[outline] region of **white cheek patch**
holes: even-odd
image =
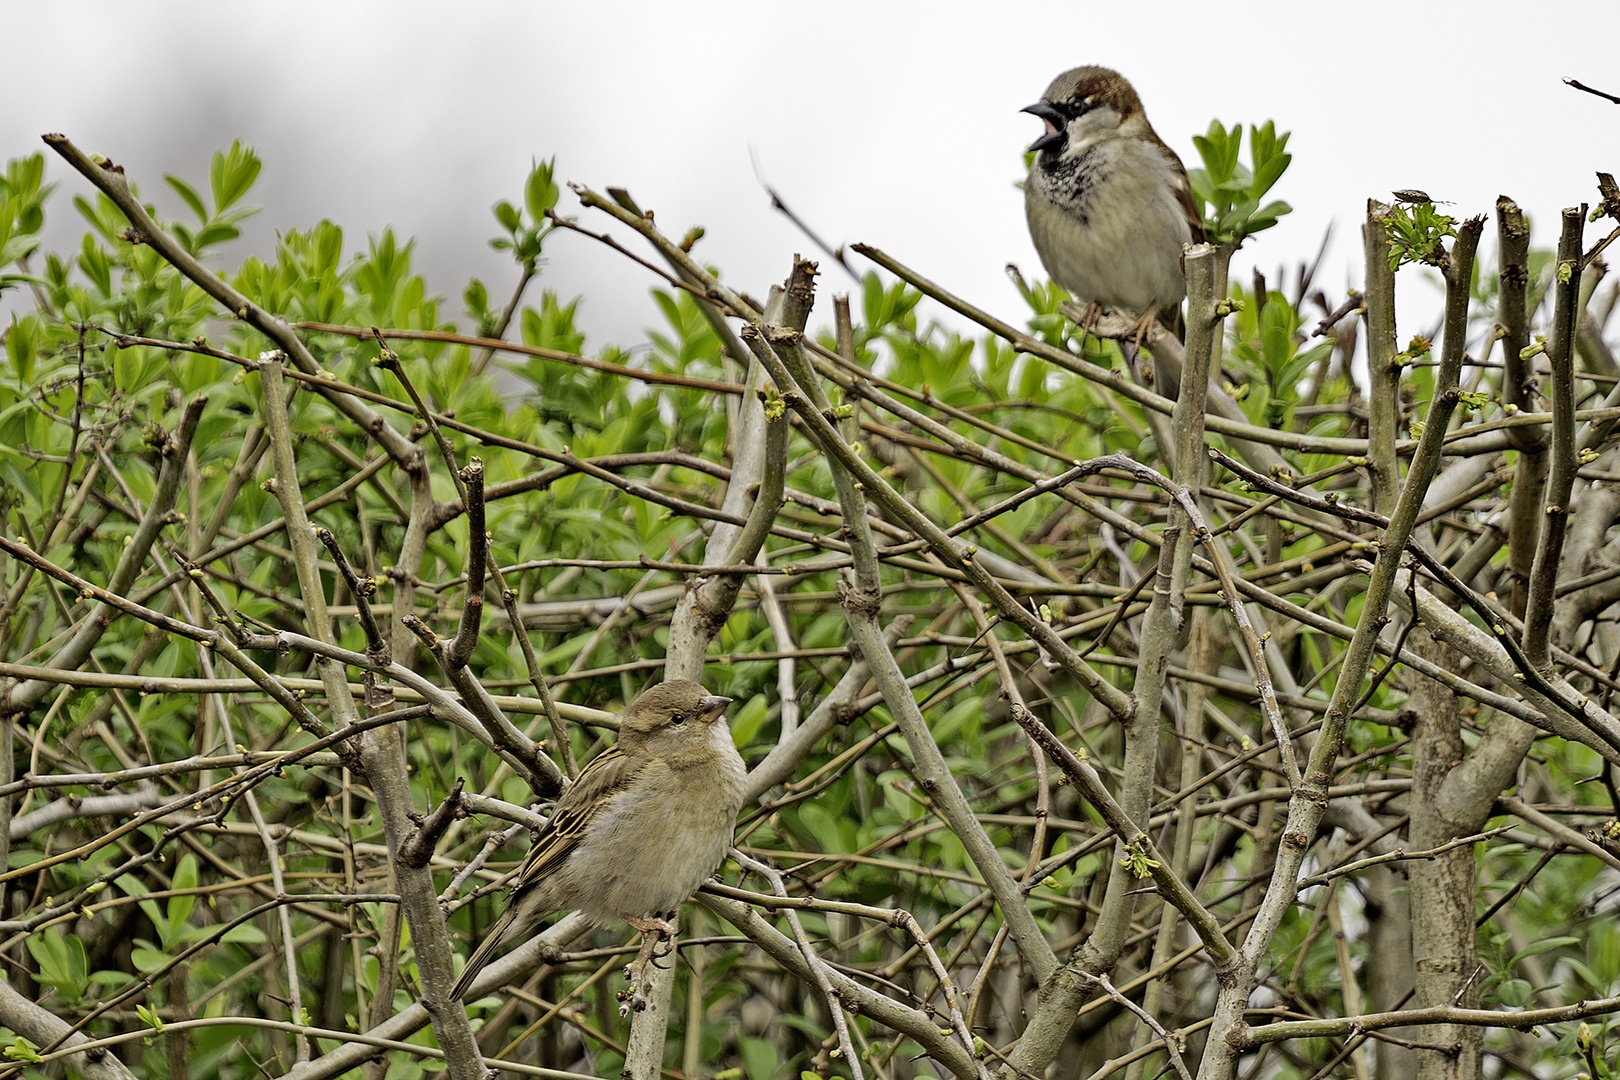
[[[1092,108],[1069,122],[1067,130],[1067,142],[1062,157],[1068,159],[1076,158],[1095,146],[1117,136],[1121,131],[1120,116],[1110,107]]]
[[[1071,130],[1069,134],[1064,152],[1062,156],[1066,159],[1074,158],[1082,155],[1088,150],[1102,141],[1102,133],[1082,126],[1079,130]]]

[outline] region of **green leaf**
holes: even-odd
[[[154,900],[144,898],[150,893],[148,887],[133,875],[125,874],[114,880],[117,887],[127,895],[136,899],[143,912],[158,930],[160,935],[168,930],[168,921]]]
[[[111,280],[112,266],[108,253],[87,234],[83,239],[77,262],[79,267],[91,281],[99,294],[104,298],[110,298],[112,294],[112,284]]]
[[[194,247],[197,251],[236,238],[240,235],[240,230],[230,224],[215,222],[205,226],[196,233]]]
[[[1292,155],[1282,153],[1261,163],[1257,160],[1250,188],[1250,195],[1257,199],[1265,194],[1285,172],[1291,162]]]
[[[981,702],[970,699],[957,703],[942,717],[935,720],[930,726],[935,740],[943,747],[951,744],[964,732],[969,740],[978,734],[978,722],[982,714]]]
[[[868,327],[876,328],[881,325],[879,318],[882,310],[883,288],[881,280],[875,272],[867,272],[862,281],[862,300],[863,318]]]
[[[258,177],[262,163],[250,147],[245,147],[238,141],[234,141],[228,152],[216,151],[211,160],[210,169],[210,182],[216,213],[222,212],[245,196]]]
[[[1201,204],[1212,202],[1214,195],[1214,185],[1205,169],[1196,168],[1188,170],[1189,185],[1197,201]]]
[[[763,1039],[745,1036],[739,1039],[738,1047],[743,1060],[748,1080],[774,1080],[780,1059],[778,1051],[774,1043]]]
[[[1235,125],[1229,133],[1218,120],[1212,120],[1205,136],[1194,136],[1193,140],[1212,182],[1218,185],[1230,179],[1237,162],[1241,141],[1242,125]]]
[[[1509,969],[1516,967],[1523,959],[1563,947],[1580,944],[1581,939],[1573,936],[1552,936],[1535,941],[1514,955],[1507,965]]]
[[[4,1055],[8,1060],[31,1062],[39,1062],[43,1060],[39,1052],[39,1046],[22,1036],[15,1036],[10,1043],[5,1044]]]
[[[38,351],[40,327],[38,321],[31,315],[20,319],[13,313],[11,326],[6,334],[7,355],[14,373],[22,384],[32,384]]]
[[[267,943],[268,939],[261,929],[249,923],[243,923],[231,929],[224,934],[221,940],[227,943],[238,943],[248,945],[261,945]]]
[[[829,1033],[827,1029],[810,1018],[802,1016],[785,1014],[778,1017],[776,1022],[789,1029],[800,1031],[810,1038],[819,1041],[827,1037]],[[806,1075],[814,1076],[814,1073],[801,1073],[801,1079]]]
[[[557,203],[560,193],[558,186],[553,179],[555,158],[534,163],[525,186],[525,203],[532,220],[538,223],[545,220],[546,211],[553,209]]]
[[[1294,351],[1292,338],[1295,322],[1292,309],[1281,293],[1272,293],[1262,309],[1260,324],[1262,347],[1261,351],[1266,368],[1273,377],[1272,383],[1274,387],[1279,386],[1275,377],[1292,356]]]
[[[170,186],[182,199],[198,218],[200,222],[206,223],[209,219],[205,206],[199,194],[188,184],[178,176],[171,174],[165,174],[164,178]]]
[[[162,1032],[165,1026],[160,1014],[144,1005],[136,1004],[136,1013],[142,1021],[157,1032]]]
[[[172,933],[177,933],[180,928],[188,919],[196,901],[195,894],[173,896],[169,898],[167,907],[168,920]],[[198,870],[196,858],[188,853],[179,862],[172,880],[174,890],[184,890],[195,889],[198,884]]]
[[[1620,977],[1620,930],[1613,921],[1604,921],[1593,927],[1593,939],[1589,946],[1589,959],[1600,990],[1607,995]]]
[[[768,714],[767,698],[763,695],[753,695],[729,722],[734,743],[740,749],[745,749],[752,744]]]
[[[1250,219],[1250,231],[1255,232],[1275,224],[1280,217],[1292,212],[1292,208],[1289,203],[1278,200],[1270,203],[1256,212]],[[1263,220],[1264,224],[1255,224]]]
[[[78,936],[65,937],[57,927],[49,926],[42,931],[25,937],[23,941],[39,967],[36,980],[52,987],[70,1002],[77,1002],[88,988],[88,967],[84,944]]]
[[[811,835],[822,851],[831,852],[843,852],[850,849],[842,827],[843,823],[822,805],[807,802],[799,806],[797,816],[800,823]]]
[[[158,970],[171,961],[169,954],[148,946],[135,947],[131,952],[131,962],[138,972],[150,973]]]

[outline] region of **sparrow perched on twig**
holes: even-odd
[[[669,917],[717,868],[731,844],[736,818],[744,799],[746,768],[735,747],[723,712],[732,699],[709,694],[694,681],[674,680],[648,688],[632,702],[622,721],[617,745],[592,759],[556,805],[521,866],[506,909],[467,962],[451,996],[459,1000],[504,940],[528,936],[544,917],[559,910],[576,909],[599,925],[621,919],[643,934],[642,952],[629,970],[634,984],[658,940],[672,938],[675,928]]]
[[[1151,323],[1151,312],[1170,330],[1179,332],[1180,302],[1186,291],[1182,259],[1183,245],[1204,240],[1203,230],[1181,159],[1155,134],[1130,83],[1114,70],[1089,65],[1064,72],[1051,83],[1039,102],[1024,109],[1045,121],[1045,133],[1028,148],[1036,153],[1025,188],[1026,215],[1033,242],[1051,278],[1089,305],[1093,322],[1101,307],[1119,307],[1142,316],[1138,337]]]

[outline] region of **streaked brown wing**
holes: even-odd
[[[583,837],[591,822],[609,797],[630,783],[640,766],[615,746],[600,754],[587,764],[575,782],[557,803],[547,823],[531,847],[514,888],[514,894],[533,886],[558,868]]]
[[[1192,243],[1202,243],[1206,239],[1196,201],[1190,187],[1190,182],[1183,166],[1172,154],[1171,159],[1178,174],[1174,190],[1178,203],[1186,214],[1190,227]]]

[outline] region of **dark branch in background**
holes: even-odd
[[[1543,515],[1530,578],[1522,644],[1530,663],[1543,674],[1551,673],[1550,633],[1557,577],[1570,516],[1570,500],[1578,464],[1575,440],[1575,349],[1579,316],[1580,256],[1586,206],[1564,208],[1555,275],[1553,323],[1546,354],[1553,374],[1547,392],[1554,418],[1549,445],[1550,466],[1543,498]]]
[[[1573,88],[1604,99],[1616,104],[1620,104],[1620,97],[1586,85],[1572,78],[1564,78],[1564,83]]]
[[[366,655],[371,664],[363,673],[364,700],[368,716],[380,716],[395,713],[397,703],[392,681],[379,675],[378,670],[392,664],[392,652],[389,644],[374,616],[369,599],[376,591],[375,579],[358,577],[343,552],[334,534],[324,528],[316,528],[316,535],[332,556],[355,602],[358,618],[366,638]]]
[[[391,340],[441,342],[548,359],[610,373],[653,384],[671,385],[735,395],[743,394],[743,388],[731,383],[638,369],[552,349],[496,339],[430,330],[364,328],[313,322],[294,323],[296,329],[362,338],[381,336]],[[435,412],[432,417],[443,425],[447,418]],[[395,407],[405,408],[405,403],[391,402]],[[676,287],[686,288],[683,283],[676,282]]]
[[[1363,302],[1363,296],[1359,291],[1352,289],[1348,291],[1348,298],[1337,308],[1326,316],[1311,333],[1312,338],[1327,336],[1333,327],[1346,316],[1358,310]]]
[[[1620,223],[1620,188],[1612,174],[1599,171],[1597,177],[1603,215]],[[1618,227],[1600,240],[1583,256],[1580,264],[1583,271],[1592,265],[1604,251],[1620,237],[1620,227]]]
[[[464,783],[463,779],[458,777],[449,793],[428,815],[415,817],[418,828],[401,847],[400,858],[405,865],[418,869],[426,868],[430,863],[437,843],[455,819],[460,808]]]
[[[413,405],[415,414],[432,436],[460,498],[466,504],[466,487],[456,458],[454,449],[403,366],[398,355],[389,345],[381,330],[373,325],[369,330],[380,351],[374,362],[376,366],[393,374],[405,390]]]
[[[465,667],[477,645],[484,603],[483,594],[485,586],[488,542],[487,543],[482,460],[473,456],[459,475],[468,518],[468,547],[466,553],[466,572],[467,586],[462,618],[457,635],[446,656],[447,667],[457,669]]]
[[[367,580],[359,578],[348,561],[333,533],[324,527],[317,527],[316,536],[329,551],[356,604],[358,620],[366,637],[368,652],[386,648],[381,629],[376,621],[368,599],[376,592],[374,586]]]
[[[554,211],[547,211],[548,218],[555,226],[572,231],[596,240],[655,274],[673,288],[687,292],[696,297],[722,306],[726,314],[735,317],[741,317],[741,313],[733,309],[718,296],[706,291],[702,287],[685,281],[661,269],[647,260],[628,251],[612,237],[605,233],[595,233],[573,222],[556,215]]]
[[[830,246],[785,204],[776,189],[764,179],[755,147],[750,145],[750,159],[758,183],[770,198],[772,208],[781,213],[829,258],[838,264],[858,285],[862,284],[862,278],[849,264],[844,256],[842,247],[835,249]]]

